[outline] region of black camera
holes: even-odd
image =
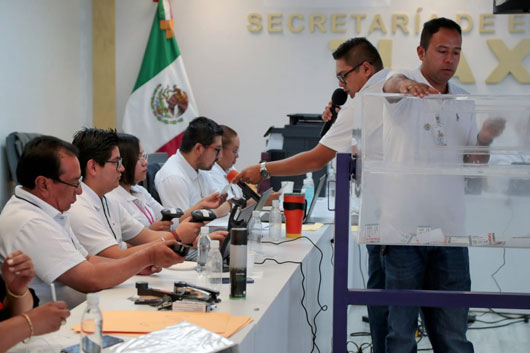
[[[210,209],[199,209],[197,210],[193,210],[191,213],[191,218],[192,216],[191,222],[200,222],[211,221],[217,218],[214,212]]]
[[[161,210],[162,217],[161,220],[164,221],[169,221],[173,219],[174,218],[179,218],[185,213],[179,208],[166,208]]]
[[[186,245],[182,244],[174,244],[169,247],[175,252],[175,253],[182,257],[186,257],[188,254],[190,250],[190,247]]]

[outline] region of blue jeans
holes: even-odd
[[[385,353],[385,339],[388,333],[387,319],[388,319],[388,306],[368,306],[368,312],[373,351],[375,353]],[[385,289],[385,275],[382,263],[381,246],[377,245],[367,245],[368,259],[368,276],[367,289]]]
[[[430,247],[402,246],[389,246],[383,258],[383,264],[386,276],[386,289],[412,289],[469,291],[471,287],[468,252],[468,248]],[[428,335],[435,353],[470,353],[474,351],[472,343],[466,339],[468,307],[448,307],[436,308],[421,308],[423,315]],[[389,331],[386,340],[386,348],[388,353],[412,353],[417,351],[415,335],[420,307],[390,306],[388,319]]]

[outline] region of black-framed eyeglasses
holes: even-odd
[[[340,74],[340,73],[336,75],[337,78],[341,83],[346,84],[346,79],[348,75],[352,72],[357,70],[364,62],[364,61],[354,67],[350,70],[342,74]]]
[[[83,179],[81,176],[78,183],[72,183],[64,181],[58,178],[51,178],[56,182],[61,183],[75,188],[76,189],[80,187]]]
[[[119,171],[121,166],[122,166],[122,157],[118,157],[116,160],[108,160],[104,162],[107,163],[111,163],[116,164],[116,170]]]
[[[216,152],[216,156],[218,156],[220,154],[222,147],[220,146],[215,147],[210,145],[203,145],[207,148],[214,150]]]

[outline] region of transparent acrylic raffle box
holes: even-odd
[[[364,94],[362,98],[361,158],[357,165],[357,179],[361,188],[359,230],[355,239],[360,243],[417,245],[530,247],[530,96],[442,95],[431,95],[423,98],[392,94]]]

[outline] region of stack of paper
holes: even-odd
[[[192,323],[198,326],[228,338],[252,321],[251,317],[245,316],[233,316],[228,313],[213,313],[158,311],[103,311],[103,332],[109,334],[141,335],[165,328],[165,327],[185,321]],[[76,325],[71,328],[77,332],[80,332],[80,325]]]

